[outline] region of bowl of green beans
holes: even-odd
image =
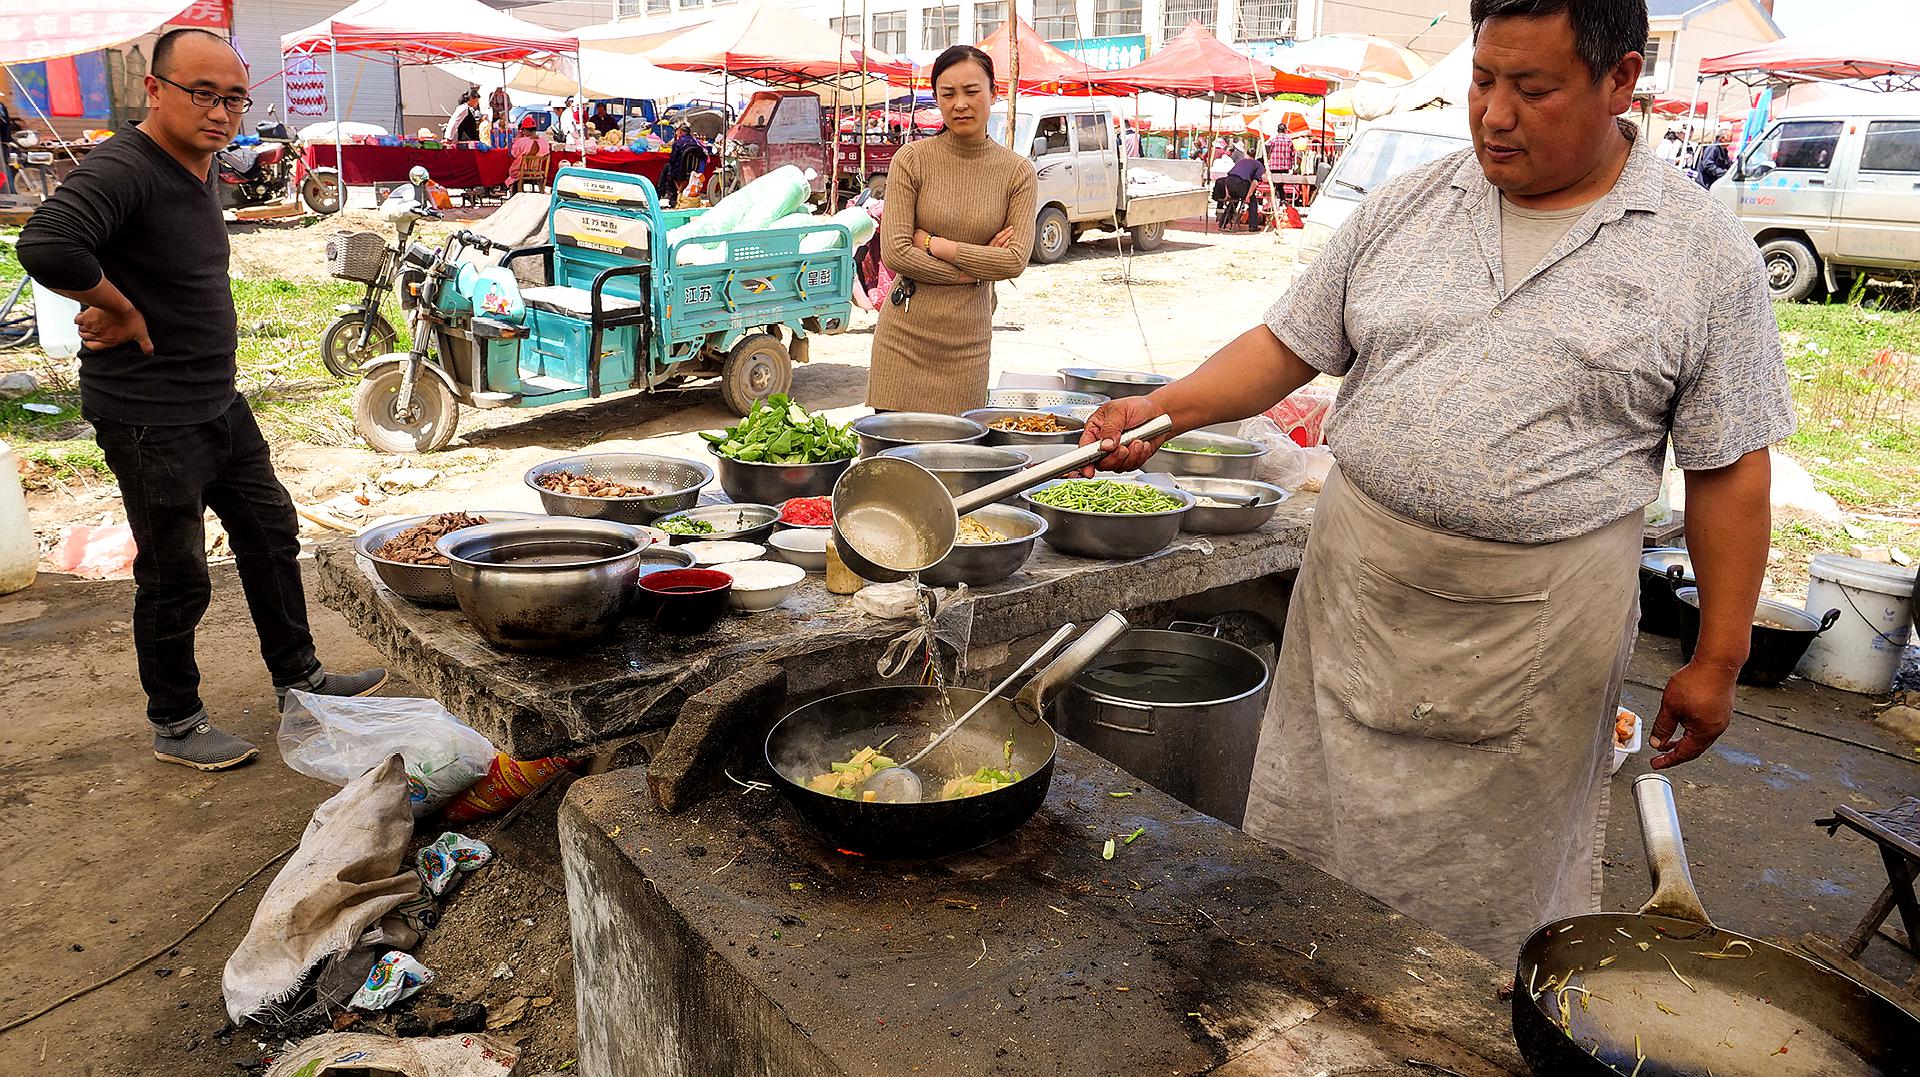
[[[1179,533],[1182,520],[1194,503],[1194,496],[1183,491],[1118,479],[1064,479],[1052,481],[1020,496],[1027,508],[1047,522],[1044,542],[1063,553],[1090,558],[1129,560],[1148,556],[1166,548]]]
[[[1143,467],[1144,471],[1186,476],[1247,479],[1252,478],[1259,461],[1267,452],[1267,448],[1257,442],[1229,435],[1196,430],[1176,436],[1163,443]]]

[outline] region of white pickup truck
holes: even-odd
[[[1036,232],[1031,257],[1035,263],[1054,263],[1064,256],[1073,241],[1089,231],[1128,231],[1140,251],[1158,248],[1168,222],[1206,214],[1209,197],[1203,161],[1123,157],[1123,119],[1108,105],[1084,98],[1022,97],[1018,102],[1014,148],[1026,148],[1037,174]],[[995,104],[989,127],[990,136],[1005,143],[1007,105]]]

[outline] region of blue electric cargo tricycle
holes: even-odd
[[[793,362],[807,362],[811,334],[844,331],[851,313],[852,254],[848,229],[836,223],[668,240],[668,233],[702,211],[661,210],[655,188],[643,177],[582,168],[563,168],[553,184],[546,244],[512,249],[463,229],[438,249],[410,244],[397,277],[412,329],[412,349],[368,360],[351,404],[357,429],[370,446],[390,454],[432,451],[447,445],[455,433],[459,408],[535,407],[626,391],[666,388],[717,374],[723,404],[744,416],[759,399],[791,389]],[[542,286],[521,285],[514,274],[533,263],[544,270]]]

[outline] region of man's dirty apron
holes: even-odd
[[[1511,961],[1529,932],[1547,919],[1598,911],[1613,719],[1637,620],[1637,570],[1642,531],[1638,512],[1584,536],[1534,547],[1489,541],[1437,530],[1392,513],[1359,493],[1336,470],[1325,485],[1288,612],[1279,663],[1255,762],[1244,829],[1289,850],[1501,964]]]

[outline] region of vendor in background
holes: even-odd
[[[480,96],[477,90],[470,90],[463,98],[450,117],[444,129],[444,140],[450,142],[477,142],[480,137]]]
[[[509,118],[511,110],[511,101],[505,86],[498,86],[489,97],[489,109],[495,132],[503,132],[509,130]]]
[[[892,159],[880,232],[882,259],[899,277],[881,311],[872,349],[866,403],[876,409],[956,413],[985,405],[995,296],[991,282],[1016,278],[1025,268],[1035,233],[1036,177],[1029,159],[989,139],[986,125],[995,96],[993,64],[988,56],[972,46],[952,46],[934,61],[931,81],[944,124],[941,134],[906,144]]]
[[[1794,429],[1786,373],[1763,268],[1744,226],[1685,176],[1662,163],[1639,130],[1615,118],[1629,108],[1649,28],[1645,0],[1472,0],[1474,47],[1468,116],[1474,145],[1377,187],[1264,319],[1185,378],[1144,397],[1115,400],[1091,416],[1084,439],[1103,441],[1164,412],[1179,432],[1257,414],[1322,373],[1345,377],[1326,434],[1338,464],[1321,494],[1290,604],[1244,826],[1501,963],[1540,922],[1597,910],[1615,710],[1635,633],[1643,509],[1658,493],[1668,444],[1686,475],[1688,539],[1702,604],[1697,650],[1668,681],[1652,732],[1657,770],[1695,759],[1727,728],[1769,550],[1769,447]],[[1151,446],[1127,446],[1101,465],[1120,472],[1143,465]]]
[[[1702,187],[1709,188],[1732,169],[1732,147],[1733,133],[1729,128],[1718,132],[1711,143],[1702,149],[1699,156],[1698,177]]]
[[[706,168],[707,153],[705,148],[694,135],[689,124],[683,121],[677,126],[674,138],[668,148],[669,158],[662,171],[660,188],[664,206],[671,207],[676,203],[680,191],[693,177],[703,174]]]

